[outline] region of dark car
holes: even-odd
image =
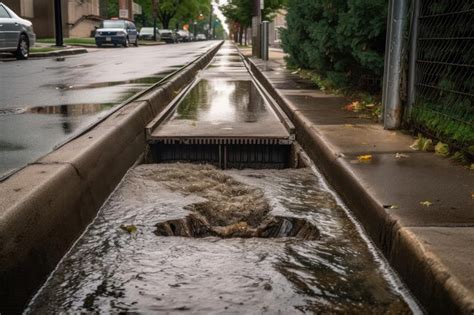
[[[142,27],[139,33],[139,38],[145,40],[153,40],[154,38],[154,34],[153,27]],[[156,28],[156,38],[159,42],[160,39],[160,35],[159,30],[160,29]]]
[[[34,45],[36,39],[36,35],[33,31],[32,24],[30,21],[23,19],[18,16],[10,9],[7,6],[0,2],[0,52],[9,52],[14,53],[17,59],[28,59],[30,47]]]
[[[161,40],[166,42],[167,43],[175,43],[177,42],[177,38],[175,33],[171,30],[165,29],[161,29],[163,30],[159,30]]]
[[[132,43],[138,47],[138,32],[135,25],[132,22],[124,20],[120,20],[106,20],[102,22],[100,28],[96,30],[95,38],[96,44],[99,48],[100,47],[105,44],[113,44],[114,46],[121,45],[128,47]]]
[[[179,42],[187,42],[191,41],[190,33],[188,31],[182,30],[178,30],[176,33],[178,43]]]

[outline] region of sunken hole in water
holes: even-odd
[[[198,165],[175,163],[177,164],[167,164],[171,167],[160,174],[157,180],[163,182],[173,191],[178,191],[184,195],[191,194],[201,197],[206,201],[190,204],[184,208],[190,212],[184,217],[156,223],[154,233],[159,236],[173,236],[201,238],[206,237],[237,238],[276,238],[291,237],[306,240],[317,240],[320,234],[318,229],[314,224],[303,218],[276,215],[272,215],[271,207],[262,190],[240,182],[213,166],[204,164]]]

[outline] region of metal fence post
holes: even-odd
[[[389,58],[390,42],[392,26],[392,19],[393,13],[392,15],[393,0],[389,0],[388,3],[387,15],[386,38],[385,50],[384,61],[384,69],[382,94],[382,104],[386,104],[386,96],[388,80],[387,81],[388,73],[388,64]]]
[[[406,115],[410,118],[411,111],[416,99],[416,86],[415,88],[416,80],[416,68],[418,36],[419,18],[421,0],[414,0],[413,7],[413,12],[411,24],[411,31],[409,53],[409,60],[408,81],[407,102]]]
[[[385,96],[384,111],[384,129],[397,129],[401,126],[402,106],[400,96],[400,85],[403,42],[403,35],[406,18],[407,4],[407,0],[395,0],[392,4],[392,10],[393,14],[391,23],[394,23],[391,27],[390,36],[388,67],[388,72],[386,78],[387,83],[383,85],[386,89],[384,96]]]
[[[269,58],[269,22],[267,21],[263,21],[261,25],[261,59],[264,60],[268,60]]]

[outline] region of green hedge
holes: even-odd
[[[385,0],[288,0],[287,29],[282,31],[282,41],[284,50],[289,54],[288,61],[290,66],[314,70],[335,88],[361,88],[362,78],[375,78],[379,89],[383,71],[387,4]]]

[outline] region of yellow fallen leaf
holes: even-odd
[[[122,224],[121,226],[120,224],[120,228],[125,231],[129,233],[130,234],[131,234],[137,231],[137,227],[134,225],[126,225]]]
[[[420,202],[420,205],[427,207],[429,207],[433,204],[429,201],[422,201],[424,202]]]
[[[437,143],[435,147],[435,154],[446,157],[447,156],[449,155],[450,151],[449,152],[449,147],[447,144],[443,143],[441,141]]]
[[[360,162],[367,162],[372,161],[372,155],[361,155],[357,157]]]

